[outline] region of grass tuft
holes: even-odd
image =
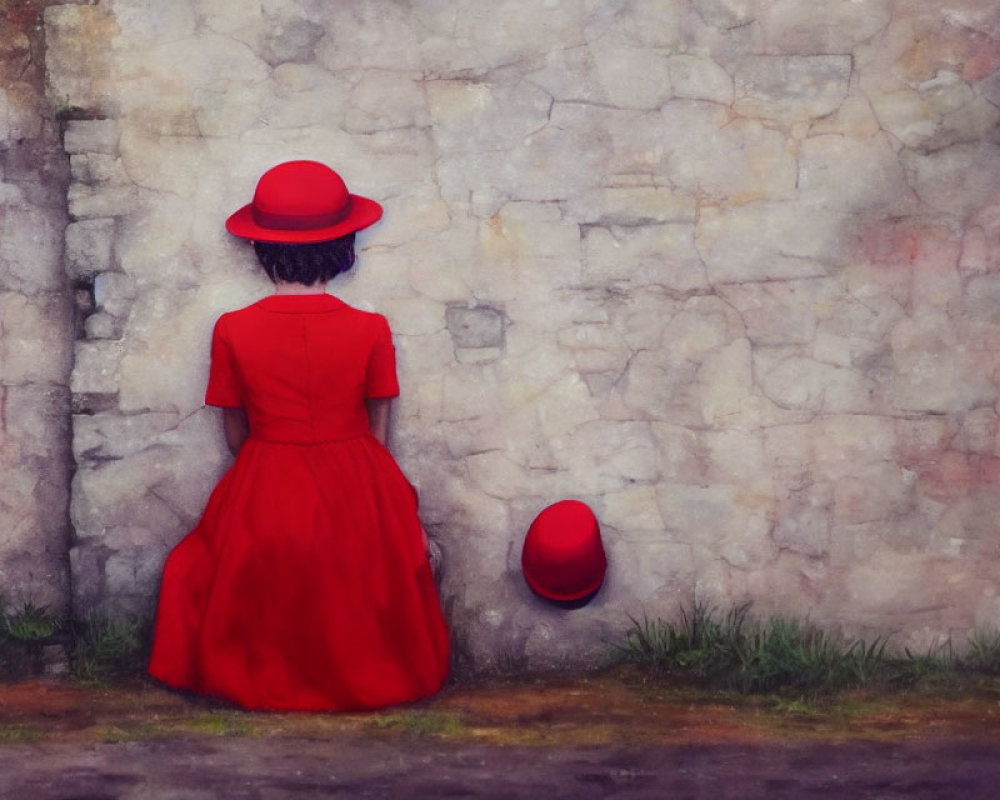
[[[446,737],[459,735],[464,728],[461,719],[458,714],[439,712],[391,712],[378,714],[372,718],[371,724],[375,729],[397,732],[405,735],[418,737],[431,736],[442,736]]]
[[[32,601],[28,601],[15,611],[9,612],[3,609],[3,624],[8,636],[16,640],[24,642],[36,642],[48,639],[57,633],[63,627],[60,619],[43,606],[36,606]]]
[[[892,656],[887,652],[888,638],[879,637],[872,641],[841,639],[808,622],[777,616],[760,622],[749,617],[749,604],[736,606],[723,615],[705,604],[695,603],[690,610],[681,608],[678,622],[630,618],[632,625],[625,633],[624,643],[615,647],[622,658],[656,676],[673,676],[711,687],[751,694],[789,692],[816,696],[876,685],[899,686],[945,683],[948,675],[954,675],[962,665],[949,645],[918,656],[906,650],[905,656]],[[980,638],[977,652],[982,661],[1000,666],[1000,635]]]
[[[971,634],[968,641],[969,651],[966,660],[967,665],[975,671],[990,675],[1000,675],[1000,631],[994,630],[989,631],[977,630]]]
[[[71,658],[71,668],[74,675],[83,681],[98,682],[139,673],[145,668],[149,626],[149,621],[136,617],[116,616],[100,613],[92,613],[77,628]]]

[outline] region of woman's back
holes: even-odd
[[[275,295],[219,318],[213,342],[213,367],[207,398],[209,403],[246,408],[252,438],[262,441],[287,442],[316,442],[333,441],[367,434],[369,429],[364,402],[366,398],[395,396],[398,392],[393,348],[388,325],[382,316],[357,310],[328,294],[306,295]]]

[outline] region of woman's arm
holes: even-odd
[[[366,403],[370,430],[377,440],[387,447],[390,414],[393,397],[379,397],[377,398],[367,398]]]
[[[226,442],[232,454],[236,456],[249,435],[249,425],[245,410],[240,407],[223,407],[223,426]]]

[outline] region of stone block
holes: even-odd
[[[112,264],[113,239],[115,228],[115,219],[91,219],[72,222],[67,226],[65,236],[65,260],[67,274],[72,278],[85,278],[110,269]]]
[[[673,96],[670,59],[657,48],[622,47],[618,41],[591,43],[590,50],[594,57],[596,76],[607,102],[616,107],[638,109],[657,109]],[[642,80],[636,80],[636,76],[642,74]]]
[[[595,71],[594,57],[589,48],[553,48],[542,59],[538,68],[529,72],[528,76],[531,81],[541,87],[556,101],[604,102],[606,98]],[[996,92],[1000,97],[1000,86]]]
[[[984,371],[981,355],[959,341],[948,317],[939,312],[925,314],[902,321],[893,328],[891,341],[893,368],[891,390],[892,400],[898,408],[915,412],[948,413],[963,412],[980,406],[991,405],[997,401],[997,387],[991,376]]]
[[[97,462],[119,459],[133,455],[163,441],[163,435],[176,429],[180,418],[176,412],[152,412],[143,414],[125,415],[118,413],[104,413],[76,416],[73,420],[73,452],[78,463],[89,460]]]
[[[734,83],[731,75],[718,63],[702,56],[690,54],[672,55],[668,60],[670,81],[674,96],[680,99],[697,100],[716,103],[727,106],[732,105],[734,98]]]
[[[567,350],[572,354],[574,365],[581,374],[608,371],[617,376],[625,366],[631,353],[624,341],[620,331],[608,324],[581,323],[558,331],[557,338],[560,348]]]
[[[755,363],[759,376],[760,387],[767,398],[782,408],[818,411],[835,414],[842,413],[871,413],[874,409],[875,386],[872,382],[853,370],[818,362],[810,358],[791,356],[772,365],[766,364],[764,355],[758,354]]]
[[[120,341],[99,341],[97,342],[77,342],[75,348],[75,363],[70,385],[74,394],[116,394],[119,388],[119,373],[124,347]]]
[[[74,183],[67,193],[70,216],[77,220],[88,218],[102,218],[128,215],[136,209],[139,196],[137,188],[131,185],[101,187],[97,188]]]
[[[913,203],[904,172],[896,154],[886,137],[880,136],[858,139],[841,135],[812,136],[801,143],[799,161],[799,180],[800,196],[805,202],[846,211],[864,210],[867,214],[874,211],[885,214],[913,211]],[[845,171],[844,164],[851,164],[851,169]]]
[[[1000,181],[1000,145],[984,142],[961,144],[930,153],[904,151],[901,157],[909,182],[922,201],[936,211],[964,219],[995,203],[997,186]]]
[[[69,559],[72,581],[73,607],[79,610],[91,610],[100,608],[105,596],[104,575],[104,565],[108,555],[107,549],[98,542],[84,541],[75,543],[69,550]]]
[[[163,287],[158,291],[144,291],[137,293],[130,312],[124,340],[125,345],[120,370],[120,408],[127,412],[164,411],[179,410],[183,415],[203,407],[212,326],[223,302],[230,308],[243,305],[224,294],[219,294],[210,282],[186,291]]]
[[[869,466],[893,463],[895,450],[897,444],[896,421],[891,418],[872,415],[849,415],[827,415],[816,427],[808,426],[815,438],[810,458],[811,472],[816,481],[838,481],[844,478],[850,478]]]
[[[121,32],[113,14],[106,7],[72,4],[60,4],[47,6],[43,12],[45,29],[46,52],[45,67],[49,94],[57,108],[82,109],[92,112],[114,110],[107,108],[113,51],[111,40]]]
[[[115,317],[105,312],[96,312],[88,315],[84,321],[84,337],[91,340],[110,339],[121,339],[124,331],[124,320]]]
[[[747,501],[752,502],[752,498],[742,496],[738,487],[717,485],[711,486],[696,486],[673,484],[658,484],[656,488],[659,507],[668,533],[673,539],[711,549],[726,541],[735,542],[741,539],[749,540],[766,533],[768,527],[763,516],[756,512],[748,513]]]
[[[893,86],[888,92],[881,86],[862,81],[862,86],[867,90],[874,110],[883,128],[907,146],[924,152],[937,150],[966,142],[987,139],[1000,120],[1000,110],[986,98],[977,96],[971,86],[957,73],[942,69],[935,77],[916,86]]]
[[[370,134],[377,131],[429,126],[430,120],[423,84],[414,76],[410,78],[397,72],[372,71],[363,75],[351,92],[344,118],[344,129],[351,133]]]
[[[983,273],[1000,271],[1000,205],[992,204],[984,209],[971,220],[965,234],[960,262],[961,269],[967,273]],[[967,294],[974,296],[970,288]]]
[[[735,110],[744,116],[796,121],[802,121],[824,117],[837,109],[848,95],[852,68],[851,56],[844,55],[756,55],[747,57],[738,65],[735,75]]]
[[[845,217],[827,209],[804,207],[798,204],[770,203],[755,203],[738,207],[704,209],[697,230],[695,242],[705,261],[711,283],[734,283],[827,277],[829,270],[827,265],[843,263],[848,256],[842,234],[848,221]]]
[[[491,348],[502,349],[504,342],[505,317],[502,311],[489,306],[463,307],[453,306],[446,309],[446,323],[455,348]]]
[[[998,442],[998,431],[1000,424],[997,413],[993,408],[980,408],[971,410],[966,416],[962,423],[959,435],[953,443],[955,449],[987,455],[1000,455],[1000,442]]]
[[[829,486],[815,485],[800,492],[796,492],[778,504],[777,517],[772,535],[773,540],[778,547],[813,558],[822,558],[830,553],[832,528],[831,511],[833,499]]]
[[[361,5],[347,4],[326,4],[316,7],[316,16],[311,18],[324,27],[326,34],[315,46],[316,61],[331,71],[350,70],[362,67],[370,69],[399,70],[418,69],[422,66],[420,57],[422,37],[412,24],[413,10],[399,6],[390,0],[376,0]]]
[[[130,181],[141,188],[184,198],[197,196],[200,177],[209,165],[206,142],[201,137],[181,135],[162,135],[129,129],[122,133],[120,149],[122,166]]]
[[[620,531],[645,537],[650,533],[661,533],[666,529],[657,501],[655,486],[650,485],[628,487],[616,492],[610,492],[603,495],[603,503],[597,514],[602,525],[610,526]]]
[[[677,425],[697,427],[705,424],[698,390],[695,384],[698,373],[698,366],[696,362],[652,351],[640,351],[631,358],[624,374],[622,398],[631,416],[639,419],[669,422]]]
[[[440,332],[445,326],[445,305],[419,295],[417,296],[400,296],[384,298],[380,304],[381,310],[390,321],[394,334],[401,336],[428,336]]]
[[[855,524],[897,519],[913,510],[916,500],[914,491],[917,473],[896,464],[859,466],[853,475],[843,477],[835,483],[833,495],[833,521],[840,524]]]
[[[262,57],[273,66],[290,62],[309,63],[314,59],[314,50],[316,45],[326,34],[325,28],[309,19],[289,15],[285,17],[277,17],[274,24],[266,26],[260,52]]]
[[[166,541],[179,535],[188,525],[151,487],[164,478],[171,465],[164,446],[155,446],[128,457],[100,462],[78,469],[73,478],[70,514],[78,539],[97,539],[111,549]]]
[[[836,281],[825,279],[795,281],[775,281],[758,284],[736,284],[720,287],[720,292],[739,312],[746,326],[747,336],[754,345],[772,346],[810,343],[815,338],[818,322],[842,301],[842,291]]]
[[[4,88],[0,90],[0,142],[15,142],[40,138],[42,131],[44,117],[35,94],[34,87],[27,82],[8,80]]]
[[[708,283],[702,259],[694,245],[694,226],[689,224],[597,227],[587,229],[584,239],[584,279],[589,283],[601,284],[623,283],[635,286],[658,285],[672,291],[683,293],[706,290]]]
[[[141,546],[119,550],[109,555],[104,566],[105,584],[106,590],[110,596],[133,595],[154,595],[166,555],[161,547]]]
[[[865,43],[885,29],[893,19],[889,0],[868,0],[858,3],[802,3],[797,0],[779,0],[768,7],[767,12],[758,16],[764,38],[772,52],[817,53],[823,54],[852,52],[859,44]]]
[[[106,271],[96,275],[93,282],[93,289],[94,301],[97,309],[121,320],[127,317],[136,296],[136,284],[133,278],[123,273]]]
[[[742,486],[746,491],[753,491],[763,494],[770,494],[774,489],[765,454],[763,433],[758,430],[727,429],[703,432],[700,439],[701,447],[699,453],[703,461],[702,474],[704,480],[713,483]]]
[[[461,200],[467,198],[470,189],[488,185],[502,196],[529,201],[544,202],[565,199],[602,184],[605,174],[619,171],[612,162],[614,150],[628,150],[615,160],[629,164],[620,171],[637,171],[636,158],[645,155],[656,159],[655,149],[651,151],[646,140],[631,147],[629,126],[638,112],[612,112],[606,109],[570,104],[558,104],[551,108],[551,117],[511,147],[504,158],[497,158],[495,150],[486,151],[473,160],[459,159],[441,167],[443,177],[447,168],[457,170],[460,180],[448,182],[461,187]],[[478,173],[484,180],[472,180]]]
[[[750,342],[744,338],[739,338],[706,357],[702,363],[698,372],[696,384],[700,403],[700,415],[702,423],[715,427],[739,423],[748,408],[753,408],[753,403],[746,400],[753,395],[753,368]]]
[[[121,159],[117,156],[97,153],[74,155],[70,156],[70,171],[73,181],[83,184],[91,184],[112,183],[118,185],[122,185],[132,182]]]
[[[119,123],[113,119],[89,119],[87,120],[71,120],[67,122],[64,134],[63,145],[65,152],[70,155],[99,154],[114,155],[117,150],[119,135]]]
[[[755,19],[755,8],[753,3],[748,0],[695,0],[694,6],[701,18],[708,24],[724,30],[728,30],[745,26]]]
[[[601,225],[629,227],[660,223],[694,222],[696,217],[696,201],[692,194],[664,187],[640,186],[614,186],[602,187],[568,198],[564,204],[570,218],[575,222],[587,225]]]
[[[61,291],[64,278],[60,265],[60,232],[63,222],[61,215],[32,204],[21,190],[6,184],[0,184],[0,291],[8,290],[30,294]]]
[[[72,334],[69,305],[62,296],[47,294],[29,296],[13,293],[0,293],[0,317],[3,334],[0,338],[0,379],[4,384],[39,383],[65,384],[71,356],[69,341]]]
[[[18,457],[23,460],[22,466],[40,467],[39,473],[47,482],[65,485],[67,481],[67,449],[69,397],[65,386],[41,383],[27,383],[7,387],[3,404],[4,434],[17,443]],[[58,508],[45,509],[60,518]]]
[[[659,477],[656,448],[649,425],[643,422],[595,420],[575,427],[568,435],[554,442],[556,461],[569,475],[575,492],[582,494],[604,494],[610,492],[619,492],[628,487],[640,483],[654,483]]]
[[[497,499],[510,501],[515,498],[546,491],[543,484],[538,483],[540,476],[525,468],[515,458],[503,451],[498,450],[470,455],[466,460],[473,484],[489,496]]]
[[[756,119],[732,119],[727,108],[715,103],[677,100],[666,104],[659,113],[659,119],[651,125],[649,119],[621,119],[609,128],[617,157],[612,166],[617,172],[636,173],[638,164],[648,159],[653,172],[669,176],[669,185],[699,197],[704,205],[728,199],[740,204],[756,199],[791,200],[796,198],[796,162],[784,135],[763,125]]]

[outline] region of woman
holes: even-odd
[[[448,672],[448,638],[426,553],[427,541],[418,519],[416,495],[385,446],[391,400],[398,392],[391,335],[385,317],[352,308],[324,291],[328,280],[354,266],[354,232],[378,221],[383,210],[375,201],[348,193],[339,175],[316,161],[290,161],[273,168],[261,177],[252,202],[228,218],[227,230],[253,242],[258,259],[275,286],[274,294],[248,307],[222,315],[214,328],[206,403],[222,407],[226,440],[237,459],[212,493],[200,523],[169,555],[164,571],[149,673],[171,686],[226,698],[251,709],[354,710],[406,702],[438,691]]]

